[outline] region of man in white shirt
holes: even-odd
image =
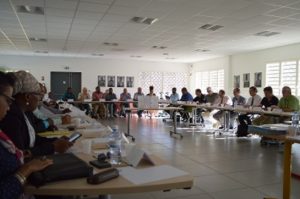
[[[248,130],[248,125],[251,125],[252,123],[251,119],[250,118],[251,114],[242,114],[244,115],[240,115],[238,118],[240,124],[238,128],[237,135],[239,137],[246,136],[248,135],[247,128]],[[247,102],[245,106],[246,107],[259,107],[261,106],[261,102],[262,98],[258,95],[257,96],[257,92],[258,92],[256,87],[253,86],[249,88],[249,91],[250,97]]]
[[[214,103],[215,106],[219,106],[222,107],[227,106],[231,106],[232,104],[231,98],[225,95],[225,91],[220,89],[219,94],[217,98]],[[224,111],[220,111],[222,110],[219,111],[213,115],[214,119],[215,119],[221,123],[223,122],[220,121],[222,116],[223,116]],[[223,128],[223,126],[220,127]]]

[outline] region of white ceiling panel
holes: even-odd
[[[100,4],[96,3],[82,2],[80,2],[78,9],[80,11],[93,12],[100,13],[104,13],[109,7],[109,5]]]
[[[53,8],[45,8],[45,12],[46,16],[52,16],[71,18],[74,16],[74,10],[63,9]]]
[[[293,8],[282,7],[284,8],[280,8],[267,13],[265,14],[278,17],[289,17],[300,13],[300,10],[292,9]]]
[[[47,9],[47,7],[52,8],[64,9],[71,10],[75,10],[77,6],[78,0],[45,0],[45,5]]]
[[[0,53],[13,54],[24,54],[33,55],[35,51],[50,51],[47,55],[94,57],[90,54],[95,52],[104,53],[104,57],[135,59],[131,55],[141,55],[143,60],[167,61],[162,53],[169,53],[169,56],[175,57],[176,62],[191,62],[218,56],[249,51],[300,42],[300,0],[12,0],[13,5],[31,5],[45,7],[45,15],[38,15],[14,13],[8,0],[1,0],[0,5],[0,28],[14,44],[10,42],[0,33]],[[133,16],[158,18],[158,21],[151,25],[139,24],[130,21]],[[269,30],[282,33],[268,38],[254,36],[255,33]],[[224,27],[216,31],[203,30],[198,28],[206,24],[220,25]],[[46,38],[48,42],[28,42],[26,37]],[[120,43],[116,48],[103,45],[104,42]],[[153,45],[167,46],[167,49],[152,49]],[[210,50],[207,54],[194,51],[203,48]],[[35,54],[41,57],[46,54]],[[17,15],[20,19],[21,25],[17,19]],[[21,28],[24,27],[25,33]]]

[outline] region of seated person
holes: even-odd
[[[53,154],[55,152],[63,153],[73,145],[64,138],[57,139],[53,138],[44,138],[37,135],[34,127],[33,121],[31,121],[32,118],[27,116],[26,112],[28,113],[34,111],[37,107],[42,95],[38,81],[34,78],[31,74],[24,71],[20,71],[9,75],[15,78],[15,82],[13,94],[15,100],[12,104],[6,116],[0,123],[0,127],[19,149],[26,151],[29,156],[36,156]]]
[[[203,94],[202,93],[201,89],[196,89],[195,92],[196,97],[192,100],[195,102],[197,102],[197,104],[203,104],[207,102],[206,99],[205,95]],[[205,111],[204,110],[200,108],[197,108],[197,122],[199,122],[203,123],[204,121],[203,116],[202,118],[201,112]]]
[[[179,97],[179,93],[178,95],[177,90],[174,86],[174,88],[172,88],[172,93],[169,97],[170,101],[172,102],[170,103],[177,103],[177,100],[178,102],[180,98]]]
[[[13,199],[24,198],[24,187],[26,180],[33,172],[40,171],[52,164],[53,164],[53,161],[48,159],[40,160],[42,159],[34,159],[24,164],[24,153],[19,149],[15,145],[8,135],[4,131],[0,130],[0,199]],[[10,76],[0,71],[0,122],[2,121],[10,107],[9,107],[13,100],[12,96],[14,84],[14,79]],[[16,125],[15,123],[11,123],[11,125]]]
[[[234,98],[233,96],[232,101],[233,106],[232,104],[233,107],[240,106],[245,106],[246,102],[246,99],[242,96],[240,94],[240,90],[239,88],[235,88],[233,91]],[[234,123],[235,121],[239,114],[239,113],[232,111],[230,113],[230,127],[232,127],[233,129]]]
[[[183,87],[181,91],[182,93],[182,95],[180,101],[183,101],[188,102],[188,101],[192,102],[193,100],[193,96],[188,92],[187,88]]]
[[[113,94],[113,89],[111,88],[109,88],[108,92],[105,96],[105,99],[106,101],[110,101],[117,100],[116,94],[114,92]],[[110,114],[110,117],[117,117],[117,116],[115,112],[116,111],[116,107],[115,103],[107,103],[107,108]]]
[[[89,95],[88,91],[86,87],[83,87],[82,92],[78,94],[78,100],[84,102],[86,100],[91,99],[90,94]],[[80,109],[85,111],[86,115],[89,115],[90,111],[91,111],[90,104],[82,103],[83,104],[79,104],[79,107]]]
[[[62,98],[63,101],[73,100],[74,102],[76,99],[76,98],[73,92],[71,87],[68,87],[66,92],[64,94]]]
[[[214,104],[214,103],[218,97],[218,94],[214,92],[213,92],[211,87],[207,87],[207,92],[206,99],[207,103],[210,103],[211,105]]]
[[[141,87],[138,87],[137,92],[134,94],[133,101],[137,101],[132,105],[137,108],[138,106],[138,102],[137,104],[139,96],[144,96],[144,92],[143,94],[142,89]],[[138,117],[141,118],[142,116],[143,110],[138,110],[137,113]]]
[[[120,101],[125,101],[131,100],[131,96],[129,92],[128,94],[127,88],[124,88],[123,91],[124,92],[120,94]],[[126,117],[126,112],[125,114],[124,108],[129,108],[129,103],[125,103],[123,102],[121,105],[120,117],[121,116]]]
[[[229,106],[233,105],[232,104],[231,98],[225,95],[225,91],[224,90],[220,90],[219,92],[219,96],[218,97],[214,103],[215,106],[218,106],[223,107],[228,105]],[[214,119],[218,121],[222,124],[222,120],[221,122],[220,120],[224,113],[224,111],[220,110],[216,112],[213,116]],[[221,127],[219,128],[223,128],[223,127],[224,123]]]
[[[176,105],[177,101],[179,101],[180,97],[179,99],[179,93],[178,95],[177,90],[174,86],[174,88],[172,88],[172,94],[169,96],[165,98],[169,100],[170,100],[171,104],[170,104],[166,107],[174,107],[179,105]],[[167,110],[164,112],[166,112],[171,115],[170,116],[172,119],[174,116],[173,111],[169,111]]]
[[[93,109],[93,114],[91,115],[97,119],[100,118],[102,119],[106,117],[106,108],[104,104],[102,103],[96,103],[98,104],[94,104],[92,105]],[[95,90],[92,95],[92,101],[99,101],[104,98],[104,93],[102,93],[99,86],[98,85],[95,89]]]
[[[237,134],[238,138],[239,137],[247,136],[248,134],[248,125],[251,125],[252,123],[250,116],[253,114],[243,114],[238,117],[239,123]],[[246,107],[260,107],[261,105],[261,97],[256,93],[258,92],[256,87],[253,86],[249,88],[249,93],[251,97],[248,100],[245,106]]]
[[[149,94],[148,92],[147,96],[156,96],[156,94],[154,92],[154,88],[155,87],[151,86],[149,88]],[[148,116],[151,118],[153,117],[151,116],[157,112],[158,111],[146,111],[148,112]]]
[[[156,94],[154,92],[154,88],[155,87],[151,86],[149,88],[149,94],[148,92],[147,96],[156,96]]]
[[[292,94],[290,87],[286,86],[282,88],[282,94],[283,96],[280,100],[277,106],[285,112],[290,112],[299,111],[299,102],[298,98],[293,95]]]
[[[299,102],[298,98],[293,95],[292,94],[290,87],[286,86],[282,88],[282,95],[283,97],[279,100],[278,107],[278,108],[282,109],[283,112],[291,112],[300,111]],[[278,122],[281,123],[287,120],[290,120],[290,117],[280,117]],[[274,108],[276,108],[275,106]]]
[[[180,101],[187,102],[192,102],[193,100],[193,96],[188,92],[187,88],[183,87],[181,90],[182,94]],[[189,117],[190,119],[189,113],[193,112],[192,111],[192,107],[183,106],[184,110],[185,111],[180,111],[181,117],[182,117],[184,121],[188,121]]]
[[[262,99],[261,104],[262,109],[266,110],[269,108],[273,108],[278,106],[278,103],[279,101],[277,97],[273,95],[273,91],[272,87],[269,86],[264,88],[264,93],[265,97]],[[274,117],[266,115],[261,115],[253,120],[252,123],[255,125],[259,125],[275,123],[274,118]]]
[[[57,130],[55,123],[56,121],[56,124],[61,124],[61,117],[55,118],[55,120],[46,116],[41,110],[41,108],[43,105],[42,101],[45,99],[44,96],[47,92],[46,86],[40,83],[39,83],[41,90],[41,95],[42,93],[41,99],[43,99],[39,104],[37,108],[37,109],[30,113],[31,112],[27,113],[26,112],[27,116],[32,116],[34,120],[38,123],[37,126],[34,126],[35,129],[37,133],[42,132],[49,130],[51,131],[53,130]],[[39,128],[35,128],[37,127],[41,127]],[[34,113],[33,114],[33,115],[30,114]],[[38,124],[41,123],[43,124]]]

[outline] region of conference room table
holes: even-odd
[[[130,133],[131,116],[131,112],[134,111],[142,110],[153,111],[173,111],[173,114],[170,115],[176,115],[176,112],[183,110],[183,108],[179,107],[164,107],[150,108],[144,107],[142,108],[126,108],[124,109],[127,114],[128,117],[126,118],[128,119],[127,124],[127,132],[125,135],[132,138],[132,141],[136,140],[135,139]],[[170,131],[170,136],[175,135],[179,135],[181,139],[182,137],[183,139],[183,135],[177,132],[177,120],[175,116],[173,118],[173,130]]]
[[[186,103],[180,102],[182,103],[176,103],[172,105],[176,106],[187,107],[191,107],[194,109],[198,109],[213,110],[217,110],[224,111],[224,114],[228,114],[231,112],[236,112],[242,114],[255,114],[266,115],[282,117],[290,117],[294,114],[291,112],[283,112],[277,109],[276,109],[273,111],[268,110],[264,110],[259,107],[252,107],[250,108],[226,106],[220,106],[203,104],[199,104],[188,102],[184,102]],[[226,124],[226,119],[224,116],[224,124]]]
[[[182,176],[166,179],[156,181],[144,184],[135,184],[131,182],[125,178],[121,175],[119,177],[98,185],[91,185],[87,183],[86,178],[75,179],[71,180],[67,180],[49,183],[45,185],[38,188],[31,185],[26,185],[24,190],[26,194],[34,195],[61,196],[79,196],[83,195],[92,196],[102,196],[99,198],[107,198],[108,195],[121,194],[127,194],[148,192],[159,191],[167,191],[177,189],[188,189],[192,188],[193,184],[193,177],[188,174]],[[160,159],[155,156],[151,156],[151,160],[155,162],[155,166],[166,165],[163,160]],[[91,155],[81,154],[77,154],[78,157],[87,162],[91,160],[96,160]],[[137,167],[140,169],[149,167],[149,165],[143,164]],[[101,172],[102,170],[94,168],[94,173]]]
[[[185,174],[179,176],[157,180],[152,180],[151,182],[140,184],[135,184],[121,175],[119,177],[98,185],[91,185],[87,183],[86,178],[67,180],[49,183],[43,186],[37,188],[31,185],[26,185],[24,190],[26,194],[32,195],[61,196],[81,196],[85,195],[92,196],[99,196],[99,198],[109,198],[109,195],[120,194],[139,193],[157,191],[167,191],[175,189],[190,189],[193,185],[193,177],[184,171]],[[76,141],[70,152],[71,152],[83,160],[88,163],[91,160],[95,160],[95,157],[100,153],[105,153],[107,150],[107,142],[106,138],[111,129],[103,125],[98,121],[86,116],[78,115],[73,118],[76,120],[80,118],[83,121],[88,121],[87,123],[83,123],[83,129],[80,125],[76,131],[82,132],[83,136],[80,139]],[[142,169],[146,168],[164,166],[162,165],[169,166],[162,160],[154,155],[149,155],[151,161],[155,165],[149,165],[142,161],[138,166],[137,169]],[[85,148],[86,141],[93,143],[90,147],[90,151],[86,151],[86,146]],[[54,135],[60,137],[59,133],[51,132],[44,134],[51,137]],[[94,168],[94,174],[104,170]],[[60,130],[66,130],[66,126],[62,125]],[[118,167],[122,172],[122,167]],[[104,139],[104,143],[102,143]]]

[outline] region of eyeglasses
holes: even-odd
[[[45,95],[43,93],[35,92],[30,92],[29,94],[36,96],[39,98],[43,97]]]
[[[16,100],[14,98],[6,95],[7,94],[0,93],[0,96],[3,96],[5,99],[8,105],[10,105]]]

